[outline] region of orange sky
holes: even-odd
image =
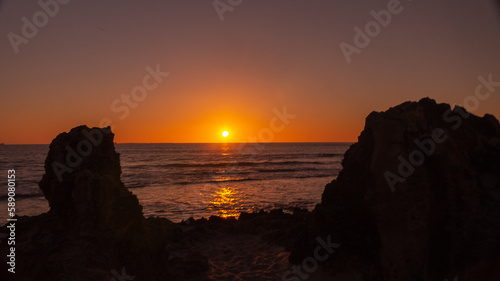
[[[41,9],[37,1],[12,1],[4,1],[0,9],[0,34],[4,35],[0,41],[0,141],[9,144],[49,143],[59,133],[80,125],[99,126],[104,117],[111,121],[118,142],[242,142],[252,140],[262,141],[259,135],[269,131],[274,109],[282,110],[285,106],[290,114],[296,115],[282,130],[274,132],[270,142],[304,142],[355,141],[363,127],[365,117],[373,110],[381,111],[408,100],[416,100],[428,96],[442,102],[461,105],[466,97],[473,94],[478,84],[477,77],[492,75],[494,81],[500,81],[500,33],[499,16],[491,1],[482,0],[469,3],[453,1],[401,1],[402,13],[393,16],[390,23],[348,64],[338,45],[342,42],[353,44],[356,26],[364,27],[373,18],[369,11],[385,9],[389,1],[351,1],[347,3],[292,1],[271,3],[259,0],[245,1],[231,12],[226,12],[222,23],[210,1],[74,1],[62,6],[27,44],[21,44],[16,54],[7,36],[11,32],[22,35],[23,17],[30,18]],[[142,100],[134,102],[133,108],[122,100],[122,95],[130,95],[136,87],[143,86],[148,66],[170,74],[152,88],[155,80],[148,79],[150,88]],[[472,113],[480,115],[491,113],[500,117],[500,87]],[[227,140],[220,137],[223,130],[231,132]],[[124,105],[130,111],[124,116]]]

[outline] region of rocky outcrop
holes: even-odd
[[[81,126],[59,135],[52,141],[45,165],[45,174],[40,183],[40,187],[49,203],[51,211],[36,217],[19,217],[16,226],[16,274],[8,273],[5,260],[7,248],[2,246],[0,250],[2,264],[0,276],[2,280],[73,280],[187,280],[194,276],[203,276],[203,270],[194,272],[192,268],[204,263],[203,257],[196,256],[183,264],[186,271],[169,268],[169,249],[189,249],[190,245],[183,236],[182,230],[175,224],[165,219],[155,218],[144,218],[137,198],[125,187],[120,178],[121,172],[119,155],[115,150],[113,140],[114,136],[109,129],[91,128]]]
[[[416,281],[470,280],[500,280],[500,125],[496,118],[488,114],[481,118],[473,115],[458,106],[452,110],[448,104],[438,104],[433,100],[426,98],[416,102],[407,102],[383,112],[373,112],[366,119],[365,127],[356,143],[346,152],[343,162],[343,169],[337,178],[325,187],[321,203],[315,209],[308,227],[296,240],[290,259],[292,263],[300,263],[305,257],[312,256],[316,242],[314,238],[330,235],[332,240],[342,245],[325,263],[334,276],[345,272],[357,273],[359,280]]]
[[[114,148],[113,140],[114,136],[109,129],[89,128],[85,126],[73,128],[70,132],[60,134],[51,142],[49,153],[45,162],[45,173],[39,185],[49,203],[52,212],[69,226],[76,227],[81,231],[100,229],[112,230],[121,233],[134,229],[141,230],[143,218],[142,209],[136,197],[125,187],[120,178],[121,174],[119,155]]]

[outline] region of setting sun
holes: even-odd
[[[222,135],[224,138],[227,137],[228,137],[229,133],[228,131],[224,131],[223,130]]]

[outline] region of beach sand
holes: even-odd
[[[232,235],[220,233],[220,234],[213,235],[205,240],[195,244],[195,246],[201,253],[207,257],[210,268],[208,272],[208,276],[209,280],[281,280],[281,276],[288,267],[288,259],[289,253],[285,251],[283,247],[268,244],[262,240],[259,236],[248,234],[240,234]]]
[[[192,244],[191,250],[207,258],[208,268],[205,280],[235,280],[239,281],[256,280],[288,280],[292,281],[301,280],[317,281],[332,280],[332,278],[321,266],[315,271],[311,273],[304,273],[308,276],[304,279],[294,274],[282,276],[286,272],[292,269],[288,259],[290,254],[278,241],[272,241],[268,238],[269,230],[261,231],[252,231],[258,229],[263,230],[259,227],[239,229],[228,227],[232,222],[221,220],[222,224],[199,220],[194,223],[181,223],[184,232]],[[333,280],[359,280],[355,276],[342,274],[337,276]],[[180,252],[171,251],[171,257],[187,255],[182,249]]]

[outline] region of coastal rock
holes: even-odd
[[[190,280],[193,275],[203,281],[203,270],[208,267],[204,256],[190,254],[184,261],[183,268],[169,268],[169,249],[189,249],[189,245],[178,226],[166,219],[154,218],[145,219],[142,214],[142,209],[135,195],[128,191],[120,179],[121,171],[119,155],[115,150],[113,140],[114,136],[108,128],[89,128],[85,126],[79,126],[66,133],[59,134],[52,142],[45,163],[45,174],[40,183],[40,187],[49,203],[50,212],[34,217],[19,217],[16,223],[16,275],[8,274],[6,266],[7,247],[0,245],[1,262],[0,269],[0,280],[70,280],[75,281],[82,280]],[[0,231],[5,233],[5,225]]]
[[[109,129],[93,128],[91,129],[85,126],[79,126],[66,133],[61,133],[52,141],[48,155],[45,162],[45,173],[39,185],[50,205],[50,211],[59,217],[62,221],[74,227],[78,226],[83,231],[87,229],[112,229],[121,232],[140,227],[143,219],[142,210],[137,198],[125,187],[120,178],[121,172],[119,154],[115,151],[113,141],[114,136]]]
[[[321,202],[314,210],[310,224],[296,240],[290,258],[291,263],[301,263],[305,257],[313,256],[317,238],[330,236],[331,240],[342,245],[324,263],[334,276],[349,273],[357,273],[359,280],[410,281],[477,280],[500,280],[500,124],[494,116],[488,115],[480,118],[459,107],[452,109],[446,104],[438,104],[433,100],[425,98],[417,102],[407,102],[383,112],[373,112],[366,119],[365,127],[358,140],[346,153],[342,164],[343,168],[337,179],[326,185]]]

